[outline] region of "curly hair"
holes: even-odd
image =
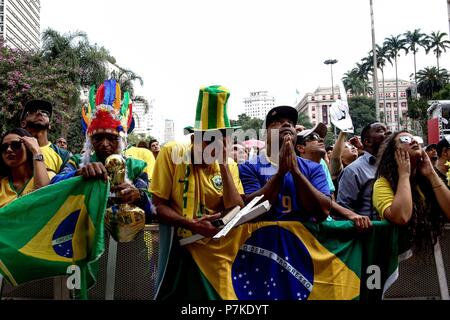
[[[28,131],[22,128],[15,128],[6,132],[2,135],[0,139],[0,143],[2,143],[6,136],[11,134],[15,134],[21,137],[27,136],[28,137],[33,137]],[[10,168],[6,166],[6,165],[3,160],[3,155],[0,155],[0,176],[5,177],[10,175]],[[33,169],[33,156],[31,152],[27,147],[26,149],[27,159],[27,163],[30,168]]]
[[[420,174],[417,169],[415,175],[410,177],[413,207],[412,217],[407,225],[408,235],[410,243],[414,252],[418,253],[423,252],[431,253],[433,248],[442,232],[445,221],[441,208],[439,206],[431,185],[427,178]],[[389,183],[392,189],[396,193],[399,178],[397,162],[395,158],[395,152],[397,149],[397,143],[396,139],[400,133],[409,133],[405,130],[394,133],[386,139],[379,150],[378,158],[378,168],[376,174],[376,178],[384,177]]]

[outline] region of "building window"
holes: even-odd
[[[391,103],[386,103],[386,107],[389,108],[391,108]]]
[[[315,106],[312,106],[311,109],[313,111],[315,111]]]
[[[315,96],[312,96],[311,99],[311,101],[315,101]]]
[[[322,97],[322,100],[326,100],[326,96],[324,94]]]
[[[406,102],[402,102],[401,105],[402,109],[404,107],[405,109],[407,105]]]
[[[323,120],[322,122],[327,125],[328,123],[328,106],[324,105],[323,107],[322,105],[322,120]]]

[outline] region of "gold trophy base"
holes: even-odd
[[[124,243],[132,241],[137,235],[140,231],[144,229],[145,225],[145,214],[143,210],[136,206],[127,204],[122,204],[118,205],[114,205],[106,209],[105,222],[105,227],[110,233],[114,240],[118,242]]]

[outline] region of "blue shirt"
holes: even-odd
[[[257,158],[250,162],[239,165],[239,171],[245,194],[249,195],[261,189],[273,175],[277,174],[278,167],[270,162],[265,155],[259,155]],[[299,203],[300,199],[297,198],[296,188],[292,174],[289,171],[285,176],[279,193],[277,203],[273,204],[268,216],[273,220],[303,220]],[[309,181],[314,187],[328,197],[330,196],[330,192],[324,170],[320,164],[304,159],[297,157],[298,166],[301,172]]]
[[[326,175],[326,177],[330,191],[330,193],[331,193],[335,192],[335,188],[330,172],[328,167],[324,159],[322,159],[321,158],[320,163]]]

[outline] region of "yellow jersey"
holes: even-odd
[[[146,172],[148,176],[149,187],[151,184],[151,180],[155,164],[155,159],[151,151],[147,149],[138,147],[130,147],[124,153],[126,156],[141,160],[147,163],[147,165],[145,169],[144,170],[145,174]]]
[[[378,213],[381,219],[384,219],[384,213],[387,208],[391,207],[395,197],[395,194],[388,180],[383,177],[379,177],[375,182],[373,188],[373,193],[372,202],[374,207]],[[425,201],[425,197],[419,187],[418,189],[421,200]]]
[[[184,161],[180,161],[176,164],[176,159],[172,159],[172,156],[178,155],[178,160],[185,159],[191,146],[190,144],[183,144],[174,142],[170,142],[162,148],[156,160],[150,190],[150,192],[158,197],[169,201],[172,208],[181,215],[188,219],[198,218],[206,214],[211,214],[223,211],[223,188],[222,179],[218,162],[206,167],[195,166]],[[236,163],[230,158],[229,168],[235,185],[239,194],[244,194],[243,187],[239,177],[239,171]],[[178,228],[177,232],[179,237],[185,238],[192,235],[192,231],[182,228]]]
[[[70,154],[68,151],[58,147],[55,145],[49,142],[49,144],[40,148],[42,153],[44,157],[44,161],[46,165],[48,171],[52,171],[56,174],[60,172],[62,168],[63,168],[70,158]]]

